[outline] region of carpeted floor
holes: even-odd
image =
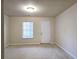
[[[5,51],[4,55],[5,53],[4,58],[7,59],[74,59],[72,58],[66,53],[61,49],[55,45],[45,44],[42,44],[38,45],[29,45],[15,46],[9,46],[7,49],[6,47],[4,53]]]

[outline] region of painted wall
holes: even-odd
[[[8,16],[6,15],[4,15],[4,47],[7,47],[8,45],[9,33],[9,23]]]
[[[40,21],[42,21],[42,20],[49,20],[51,22],[52,21],[53,22],[54,18],[51,17],[9,17],[9,21],[10,21],[10,28],[9,29],[10,29],[10,39],[9,39],[9,44],[38,44],[41,43],[41,36],[40,33],[41,33],[41,30],[40,30]],[[24,22],[24,21],[33,21],[34,22],[34,38],[33,39],[24,39],[22,38],[22,22]],[[52,36],[50,41],[52,40],[52,43],[53,43],[54,37]],[[51,34],[53,35],[54,34],[52,29],[52,33]],[[53,25],[53,23],[50,24]],[[53,27],[51,26],[52,28],[53,29]],[[53,33],[53,34],[52,33]]]
[[[77,44],[76,46],[77,42],[77,6],[75,3],[74,5],[70,7],[70,8],[66,10],[62,13],[56,17],[56,38],[55,36],[56,40],[56,43],[61,47],[62,47],[74,57],[76,58],[77,54]]]

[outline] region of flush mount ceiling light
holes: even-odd
[[[32,5],[27,5],[29,6],[25,6],[25,10],[28,12],[33,12],[37,11],[37,8],[36,7]]]

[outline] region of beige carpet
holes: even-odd
[[[47,44],[42,44],[38,45],[30,45],[16,46],[9,46],[7,49],[6,47],[4,52],[5,52],[4,58],[7,59],[74,59],[72,58],[66,53],[61,49],[55,45],[51,46],[53,45]]]

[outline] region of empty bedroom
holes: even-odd
[[[77,1],[75,0],[4,0],[4,18],[4,59],[77,59]]]

